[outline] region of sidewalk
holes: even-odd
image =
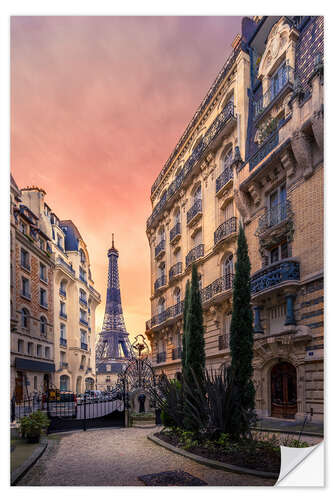
[[[42,437],[40,442],[31,444],[26,442],[23,440],[18,438],[11,439],[10,446],[11,477],[11,484],[14,485],[20,477],[22,477],[25,473],[36,461],[41,455],[45,449],[47,445],[47,441],[45,437]]]
[[[258,430],[277,431],[281,432],[294,433],[298,433],[302,430],[303,426],[303,422],[301,423],[286,419],[286,420],[269,417],[258,419],[257,423],[255,427]],[[315,435],[324,436],[324,431],[323,424],[319,423],[306,422],[303,430],[303,434]]]

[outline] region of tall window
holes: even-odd
[[[87,312],[84,310],[80,308],[80,320],[82,320],[86,322],[87,320]]]
[[[286,83],[287,81],[287,69],[285,61],[278,69],[272,77],[271,80],[271,88],[270,86],[271,93],[271,97],[272,99],[279,93]]]
[[[83,265],[86,261],[85,254],[83,250],[81,248],[80,251],[80,261]]]
[[[27,309],[25,308],[23,308],[21,312],[21,327],[27,329],[29,326],[29,313]]]
[[[86,271],[80,266],[79,270],[80,278],[83,282],[86,282]]]
[[[40,289],[40,305],[44,307],[47,307],[47,293],[45,289],[41,288]]]
[[[286,187],[284,183],[271,193],[269,197],[269,226],[275,225],[279,223],[286,218],[287,214],[286,205]]]
[[[84,343],[82,344],[87,344],[87,335],[86,331],[81,329],[80,332],[81,344]]]
[[[20,220],[19,226],[20,232],[21,232],[26,235],[27,233],[27,225],[25,224],[21,221]]]
[[[21,266],[26,269],[29,270],[30,270],[29,258],[29,254],[25,249],[21,248]]]
[[[62,295],[66,295],[66,281],[64,280],[63,279],[60,283],[60,292]]]
[[[32,342],[28,342],[27,347],[27,351],[28,355],[33,355],[33,344]]]
[[[201,199],[201,183],[195,190],[193,194],[193,200],[194,202]]]
[[[22,277],[22,295],[27,298],[30,298],[30,283],[28,278]]]
[[[222,161],[222,171],[229,167],[232,161],[232,158],[233,152],[231,147],[224,156],[223,154]]]
[[[47,319],[43,316],[41,316],[40,321],[40,332],[42,336],[46,336],[47,334]]]
[[[38,344],[37,345],[37,357],[42,357],[42,345]]]
[[[18,348],[17,349],[19,353],[23,353],[24,351],[24,341],[20,339],[18,339],[18,345],[17,343]]]
[[[46,266],[44,264],[40,263],[40,279],[45,282],[47,282],[47,277]]]
[[[272,248],[269,253],[269,263],[272,264],[279,261],[280,260],[287,258],[290,256],[290,252],[288,243],[286,241]]]
[[[65,302],[60,301],[60,315],[66,317],[66,306]]]
[[[224,222],[230,219],[234,216],[233,202],[232,201],[226,204],[222,211],[222,221]]]
[[[65,339],[66,339],[66,325],[62,323],[60,325],[60,338]]]
[[[225,260],[223,264],[223,274],[225,282],[225,289],[229,290],[232,286],[233,270],[233,256],[231,253]]]
[[[59,248],[59,249],[63,250],[63,239],[58,233],[57,236],[57,245]]]
[[[41,250],[45,250],[45,243],[43,239],[41,238],[39,238],[38,243],[39,247]]]
[[[49,359],[50,357],[50,347],[46,346],[48,347],[45,347],[45,358]]]

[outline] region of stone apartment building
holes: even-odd
[[[25,211],[36,221],[39,233],[45,237],[48,247],[47,253],[52,269],[48,277],[49,288],[48,293],[49,328],[52,333],[52,353],[53,367],[52,384],[61,390],[66,390],[80,393],[87,389],[95,388],[96,371],[95,366],[95,310],[100,301],[100,294],[95,290],[91,272],[88,249],[75,224],[70,220],[61,221],[46,203],[45,198],[46,194],[44,190],[37,187],[29,187],[17,191],[17,196],[21,201]]]
[[[44,392],[54,381],[55,370],[54,359],[54,323],[53,290],[54,263],[51,257],[51,249],[49,237],[41,230],[38,217],[24,204],[19,188],[11,176],[10,195],[10,279],[11,342],[10,366],[11,376],[11,396],[15,395],[16,400],[20,401],[35,391]]]
[[[146,333],[151,342],[154,366],[173,378],[180,370],[183,300],[192,262],[196,262],[201,278],[201,294],[204,313],[206,360],[207,368],[220,369],[223,364],[230,362],[229,334],[232,306],[232,284],[239,221],[244,224],[252,269],[251,283],[254,315],[254,381],[256,389],[256,408],[259,416],[303,419],[307,413],[315,421],[323,420],[323,18],[314,16],[258,16],[242,20],[242,34],[234,40],[232,52],[152,187],[151,196],[153,211],[147,222],[147,232],[151,253],[151,317],[146,326]]]

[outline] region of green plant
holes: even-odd
[[[153,390],[153,393],[158,405],[161,410],[161,417],[163,425],[174,428],[182,428],[183,424],[183,397],[182,384],[177,380],[169,380],[166,376],[162,376],[157,390]]]
[[[231,372],[232,380],[234,387],[234,411],[232,416],[233,436],[239,439],[241,435],[247,435],[250,430],[250,425],[255,418],[254,411],[254,403],[255,391],[252,379],[253,367],[252,369],[253,349],[253,318],[251,302],[250,277],[250,271],[251,267],[248,252],[248,248],[243,226],[240,224],[237,247],[237,260],[235,268],[235,274],[233,286],[233,305],[230,332]]]
[[[45,413],[38,411],[34,412],[27,416],[21,418],[19,424],[22,438],[26,438],[28,442],[38,442],[40,438],[42,431],[46,429],[50,422]]]

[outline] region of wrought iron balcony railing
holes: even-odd
[[[209,300],[220,293],[227,291],[231,289],[233,284],[234,274],[230,273],[220,277],[203,289],[200,292],[202,302],[205,302]]]
[[[204,255],[204,244],[200,244],[194,248],[187,254],[186,259],[186,267],[187,267],[192,263]]]
[[[258,164],[277,146],[279,142],[279,132],[277,129],[269,138],[249,160],[249,169],[250,171]]]
[[[230,119],[234,118],[234,104],[230,101],[212,123],[205,134],[194,149],[191,155],[187,160],[174,181],[169,186],[167,190],[163,195],[153,210],[151,215],[147,221],[147,226],[149,228],[158,215],[163,209],[167,202],[180,187],[198,163],[209,147],[217,137],[229,121]]]
[[[159,244],[155,247],[155,258],[159,256],[165,249],[165,239],[162,239]]]
[[[255,273],[251,278],[251,293],[254,294],[270,289],[282,283],[290,281],[300,281],[300,267],[298,261],[291,260],[287,259],[273,264]]]
[[[196,215],[201,214],[202,214],[202,201],[201,199],[197,199],[187,213],[187,224],[188,224],[193,220]]]
[[[261,234],[267,230],[291,218],[292,217],[291,204],[289,200],[285,200],[284,202],[278,204],[270,209],[266,209],[265,214],[260,217],[258,225],[257,234]]]
[[[69,272],[74,276],[75,276],[75,272],[73,268],[73,267],[66,263],[64,259],[63,258],[58,256],[57,259],[57,264],[64,268],[65,269]]]
[[[265,93],[259,100],[254,103],[254,119],[257,119],[272,102],[279,96],[283,89],[287,87],[287,85],[292,86],[294,79],[294,69],[286,65],[281,67],[273,81],[268,89]]]
[[[180,222],[177,222],[173,228],[171,229],[170,234],[170,243],[176,239],[176,237],[180,236],[181,234],[181,226]]]
[[[60,345],[66,347],[67,345],[67,339],[62,337],[60,337]]]
[[[88,350],[88,345],[86,343],[82,342],[81,343],[81,349],[86,350]]]
[[[219,278],[199,292],[203,303],[209,300],[220,293],[228,291],[232,288],[234,274],[229,274]],[[161,324],[170,319],[174,319],[175,318],[183,313],[184,305],[184,301],[180,301],[154,316],[150,320],[146,322],[146,329],[148,330],[156,326]]]
[[[88,321],[85,319],[80,317],[80,323],[83,324],[83,325],[88,327],[89,325]]]
[[[172,360],[180,359],[181,357],[182,351],[181,347],[177,347],[177,348],[172,349]]]
[[[169,271],[169,280],[170,280],[176,276],[182,274],[182,262],[178,262],[172,266]]]
[[[219,193],[219,192],[225,184],[227,184],[229,180],[233,178],[233,167],[231,166],[227,166],[229,167],[226,167],[216,180],[216,194]]]
[[[237,231],[237,219],[236,217],[232,217],[220,225],[214,233],[214,243],[215,245],[221,241],[227,236]]]
[[[66,298],[66,291],[60,288],[59,289],[59,294],[64,297]]]
[[[162,287],[166,285],[166,275],[162,275],[155,281],[154,286],[155,291]]]
[[[157,363],[161,363],[166,361],[166,352],[159,352],[158,354],[157,352],[156,361]]]

